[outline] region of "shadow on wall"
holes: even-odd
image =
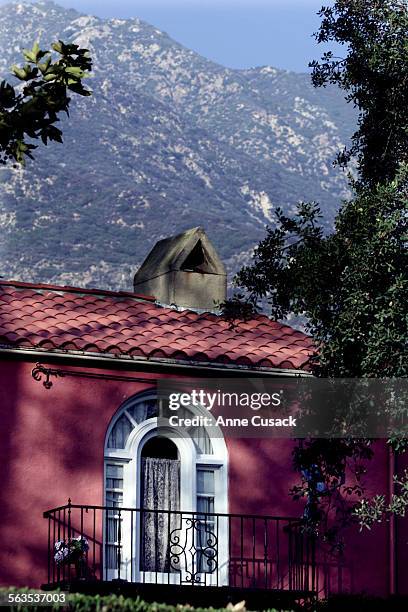
[[[4,585],[29,586],[37,587],[47,579],[48,524],[43,517],[44,511],[67,503],[69,497],[76,503],[96,505],[103,504],[104,445],[107,428],[112,416],[126,398],[147,387],[137,383],[118,383],[107,380],[90,381],[86,379],[69,377],[57,380],[49,391],[39,382],[33,380],[31,373],[34,364],[13,362],[3,362],[0,374],[1,463],[0,548],[0,583]]]
[[[249,514],[261,514],[279,516],[301,517],[303,512],[303,501],[294,502],[289,493],[292,486],[298,483],[297,476],[292,466],[292,458],[293,440],[272,440],[266,439],[237,439],[228,441],[229,463],[229,486],[230,512],[243,512]],[[375,526],[372,531],[360,532],[357,524],[344,530],[345,548],[343,555],[330,553],[329,547],[320,550],[318,558],[318,582],[320,591],[326,594],[342,592],[356,592],[365,591],[383,596],[388,592],[388,537],[387,524]],[[367,494],[380,491],[386,491],[387,475],[384,465],[386,465],[386,453],[385,444],[378,443],[375,449],[375,454],[370,463],[370,478],[367,478]]]
[[[12,464],[14,460],[14,454],[17,450],[15,441],[15,437],[19,415],[18,396],[20,369],[10,362],[2,362],[0,368],[0,490],[0,540],[2,544],[0,548],[0,584],[6,585],[11,584],[14,577],[10,568],[16,549],[16,543],[6,537],[5,525],[14,520],[16,509],[10,495],[10,491],[14,486],[12,468]]]

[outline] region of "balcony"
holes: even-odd
[[[205,599],[213,606],[243,599],[257,606],[291,602],[307,601],[313,598],[318,590],[316,568],[315,539],[307,533],[299,519],[285,517],[140,509],[120,507],[69,504],[45,512],[44,517],[48,522],[48,580],[44,588],[72,588],[86,592],[122,592],[126,594],[139,594],[147,599],[163,600],[170,603],[199,602],[202,606]]]

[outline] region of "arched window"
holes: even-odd
[[[185,432],[169,427],[158,426],[158,401],[153,392],[134,395],[119,408],[108,429],[105,446],[105,504],[113,508],[134,508],[135,512],[108,510],[105,534],[105,566],[108,571],[108,580],[118,576],[117,537],[119,522],[123,541],[121,548],[120,575],[124,579],[147,582],[152,581],[181,583],[193,580],[199,582],[199,572],[206,573],[205,584],[222,583],[221,570],[228,564],[223,556],[228,549],[227,542],[228,534],[217,514],[224,514],[228,511],[227,478],[227,450],[221,431],[210,438],[205,426],[193,427]],[[207,410],[195,407],[183,408],[182,418],[205,414]],[[191,560],[186,557],[187,544],[190,551]],[[213,551],[207,542],[214,542]],[[207,545],[201,544],[202,539]]]
[[[107,450],[121,449],[125,449],[131,432],[141,423],[151,418],[157,418],[158,412],[158,405],[155,396],[141,395],[130,399],[120,408],[119,413],[114,419],[109,429],[109,434],[107,444]],[[196,427],[192,426],[187,430],[196,447],[198,453],[207,454],[213,454],[213,449],[211,441],[206,429],[202,426]],[[180,407],[178,414],[181,418],[187,418],[195,415],[192,413],[197,410],[196,406],[193,410],[185,407]]]

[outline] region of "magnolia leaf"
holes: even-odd
[[[37,62],[49,54],[49,51],[47,50],[40,50],[37,54]]]
[[[84,74],[83,70],[81,68],[77,67],[69,67],[65,69],[65,72],[72,75],[82,78]]]
[[[89,96],[93,94],[90,90],[86,90],[82,85],[81,82],[74,82],[73,84],[69,84],[68,87],[69,90],[74,92],[82,96]]]
[[[62,112],[69,114],[70,97],[67,96],[67,86],[78,95],[88,96],[92,93],[84,89],[81,79],[86,77],[92,66],[92,60],[83,58],[88,50],[80,49],[78,45],[66,45],[60,40],[52,44],[52,49],[62,56],[59,60],[53,61],[49,51],[42,51],[37,40],[31,50],[24,49],[23,56],[28,63],[21,67],[14,64],[12,71],[15,77],[27,83],[21,88],[16,89],[4,81],[0,83],[0,163],[5,164],[12,159],[23,165],[26,157],[32,158],[31,150],[37,148],[24,140],[40,138],[45,146],[50,140],[62,143],[62,131],[54,126],[60,120],[58,115]],[[10,112],[4,110],[11,108]]]
[[[25,80],[26,76],[26,71],[23,69],[15,65],[13,65],[11,69],[14,75],[16,76],[21,80]]]
[[[51,45],[52,49],[59,53],[63,52],[62,51],[62,45],[60,41],[56,43],[54,43]]]
[[[51,61],[51,57],[49,55],[43,63],[38,63],[38,67],[42,74],[45,74],[47,71],[50,65]]]
[[[33,46],[31,52],[32,50],[32,54],[36,57],[40,50],[39,44],[38,41],[36,41]]]
[[[23,51],[23,55],[27,61],[28,61],[31,63],[35,63],[36,61],[36,55],[31,51],[24,49]]]

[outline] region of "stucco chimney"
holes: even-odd
[[[134,292],[152,295],[161,303],[200,310],[213,310],[217,303],[225,301],[227,280],[226,270],[215,249],[202,228],[196,227],[176,236],[170,237],[157,242],[134,277]]]

